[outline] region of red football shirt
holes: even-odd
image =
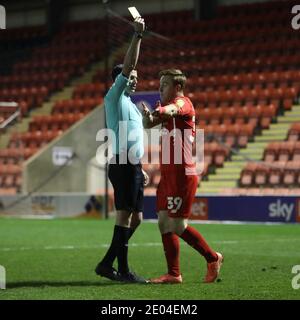
[[[196,131],[195,128],[195,111],[192,103],[188,97],[178,97],[170,104],[174,104],[178,107],[179,111],[177,115],[162,123],[160,159],[161,172],[181,171],[185,170],[186,174],[192,175],[196,175],[195,164],[192,155],[192,149],[195,138]]]

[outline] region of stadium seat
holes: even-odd
[[[272,4],[256,4],[225,7],[220,8],[222,15],[213,21],[194,21],[191,11],[183,13],[169,13],[150,15],[150,21],[157,32],[169,35],[178,43],[185,43],[185,48],[169,48],[165,50],[165,42],[158,40],[155,45],[158,50],[153,50],[153,45],[146,45],[154,40],[146,36],[143,56],[139,64],[141,80],[138,88],[148,90],[157,90],[160,82],[152,77],[158,66],[163,69],[175,64],[189,75],[189,95],[196,107],[196,125],[205,128],[206,147],[205,165],[222,166],[228,155],[228,150],[223,149],[217,144],[210,144],[214,139],[233,147],[245,147],[250,139],[261,129],[267,129],[279,112],[290,110],[299,97],[300,79],[299,39],[297,35],[290,27],[288,14],[283,14],[285,5],[276,2]],[[103,40],[103,20],[69,23],[46,45],[34,47],[32,55],[23,61],[19,61],[12,67],[12,73],[5,77],[0,76],[0,99],[16,99],[22,106],[22,116],[40,105],[56,90],[61,89],[76,75],[81,75],[93,61],[100,61],[105,53]],[[71,100],[56,102],[51,117],[34,118],[30,123],[30,133],[20,135],[19,139],[10,139],[10,146],[14,150],[8,155],[0,154],[1,164],[16,164],[19,154],[14,151],[22,143],[30,150],[35,150],[80,119],[102,101],[105,88],[106,74],[101,68],[94,76],[92,83],[78,85],[75,89]],[[267,162],[280,160],[289,161],[293,160],[298,161],[300,157],[300,148],[296,147],[300,136],[300,131],[292,127],[288,135],[288,140],[296,144],[281,144],[265,151],[263,159]],[[12,39],[26,38],[26,34],[21,30],[9,31]],[[122,43],[118,30],[112,25],[111,33],[115,41]],[[267,181],[276,184],[276,172],[270,170]],[[56,135],[50,134],[51,129]],[[229,46],[229,41],[235,45]],[[5,118],[1,112],[0,117]],[[206,172],[210,171],[208,166]],[[29,32],[30,37],[34,36]]]
[[[299,164],[298,162],[288,161],[286,164],[285,169],[283,175],[283,179],[282,181],[283,185],[287,187],[294,186],[296,185],[298,174],[299,176]]]
[[[294,123],[293,123],[290,128],[288,134],[288,140],[291,141],[298,141],[300,137],[300,123],[296,123],[298,122]]]
[[[264,151],[264,153],[263,157],[264,161],[268,162],[272,162],[277,160],[278,158],[278,153],[280,146],[280,144],[276,142],[269,144]]]
[[[254,133],[254,128],[256,127],[252,124],[251,123],[243,125],[240,128],[238,137],[237,138],[237,144],[239,148],[243,148],[246,147],[247,144],[249,140],[250,140]]]
[[[255,162],[250,162],[249,164],[248,162],[246,166],[242,171],[239,183],[240,183],[240,186],[245,187],[249,187],[253,185],[254,181],[255,172],[257,165]]]
[[[268,181],[269,167],[266,166],[262,164],[260,164],[260,165],[256,167],[255,173],[254,180],[255,185],[261,187],[266,186]]]
[[[284,142],[280,143],[278,153],[278,160],[281,161],[289,161],[291,158],[293,154],[295,145],[295,142],[291,141],[286,141],[288,142]]]
[[[268,175],[268,182],[270,186],[277,186],[281,184],[282,180],[282,176],[285,163],[285,162],[280,163],[276,162],[277,163],[273,163],[269,170]]]

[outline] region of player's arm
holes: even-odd
[[[170,104],[163,107],[162,106],[158,106],[152,114],[155,117],[160,118],[166,120],[173,117],[177,116],[179,113],[179,108],[177,105],[173,104]]]
[[[163,119],[164,121],[169,119],[173,117],[187,115],[185,114],[189,114],[190,110],[190,106],[182,99],[179,99],[174,103],[168,105],[162,106],[161,107],[160,102],[155,110],[152,114],[155,118],[156,117]]]
[[[131,43],[124,58],[122,74],[128,78],[132,70],[134,70],[136,66],[138,61],[142,35],[145,29],[145,26],[144,19],[140,17],[139,17],[135,19],[134,24],[134,34],[132,38]]]

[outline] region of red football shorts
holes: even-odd
[[[157,198],[156,207],[157,211],[168,211],[168,217],[175,217],[188,218],[191,214],[192,205],[194,200],[196,191],[198,186],[198,176],[194,175],[186,175],[184,170],[181,172],[162,172],[160,181],[157,190]]]

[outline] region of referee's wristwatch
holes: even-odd
[[[143,37],[143,32],[139,32],[135,31],[135,35],[138,39],[142,39]]]

